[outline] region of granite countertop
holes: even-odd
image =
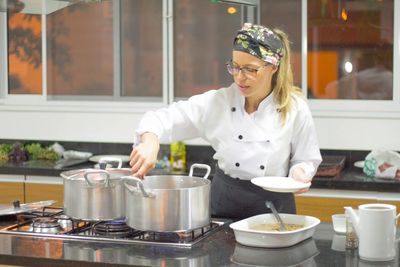
[[[328,189],[362,190],[367,191],[398,192],[400,191],[400,179],[390,179],[372,178],[367,176],[363,173],[362,169],[351,166],[341,171],[336,177],[314,177],[311,188]],[[8,162],[0,163],[0,174],[6,174],[10,175],[14,174],[23,175],[50,176],[54,176],[59,177],[61,172],[69,170],[89,168],[93,168],[94,163],[90,162],[86,162],[81,164],[70,167],[60,169],[56,169],[54,163],[46,161],[34,161],[17,164]],[[154,170],[150,175],[166,174],[163,170]],[[197,174],[195,171],[195,175],[203,176],[201,174]],[[123,167],[129,167],[126,163]]]
[[[191,248],[181,248],[146,245],[107,243],[79,241],[10,235],[6,234],[0,234],[0,264],[27,266],[127,266],[228,266],[325,266],[377,266],[372,263],[359,260],[357,250],[344,250],[344,236],[335,235],[330,224],[321,223],[316,229],[313,237],[289,248],[271,249],[247,247],[236,243],[233,232],[226,223],[222,229],[203,240]],[[397,247],[395,260],[385,262],[385,266],[399,266],[399,251]]]
[[[362,169],[355,167],[348,167],[336,176],[332,177],[313,177],[312,188],[338,189],[357,190],[373,191],[388,192],[400,192],[400,178],[391,179],[377,178],[373,177],[369,177],[363,173]]]

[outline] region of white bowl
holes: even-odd
[[[261,224],[273,224],[277,222],[273,214],[262,214],[244,219],[230,224],[230,228],[234,230],[235,237],[237,242],[244,245],[258,247],[276,248],[283,247],[289,247],[309,238],[314,234],[316,226],[320,223],[319,219],[311,216],[288,214],[280,214],[281,217],[284,223],[291,224],[301,224],[305,227],[292,231],[285,231],[279,232],[255,230],[251,229],[254,225]]]

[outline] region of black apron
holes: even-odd
[[[266,213],[271,213],[271,210],[266,207],[265,204],[266,200],[272,201],[279,213],[284,213],[295,214],[296,211],[294,195],[291,193],[278,193],[265,190],[251,183],[251,181],[243,180],[225,175],[224,172],[217,167],[216,172],[213,178],[211,186],[211,215],[214,217],[220,217],[238,219],[244,219],[256,215]]]

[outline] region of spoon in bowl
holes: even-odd
[[[271,209],[272,212],[279,223],[280,225],[280,229],[278,230],[283,231],[287,231],[287,229],[278,213],[274,205],[271,201],[266,201],[265,204],[267,208]]]

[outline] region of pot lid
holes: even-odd
[[[19,201],[15,201],[12,206],[10,205],[6,206],[0,205],[0,216],[3,215],[9,215],[27,212],[43,208],[44,207],[49,206],[57,202],[54,200],[47,200],[45,201],[41,201],[29,203],[19,204]]]
[[[129,168],[108,168],[104,170],[91,168],[86,168],[88,169],[82,169],[66,171],[60,173],[61,177],[65,179],[72,180],[86,180],[84,175],[86,175],[92,180],[103,180],[107,178],[107,173],[109,176],[109,180],[114,180],[119,179],[124,176],[129,176],[134,172]]]

